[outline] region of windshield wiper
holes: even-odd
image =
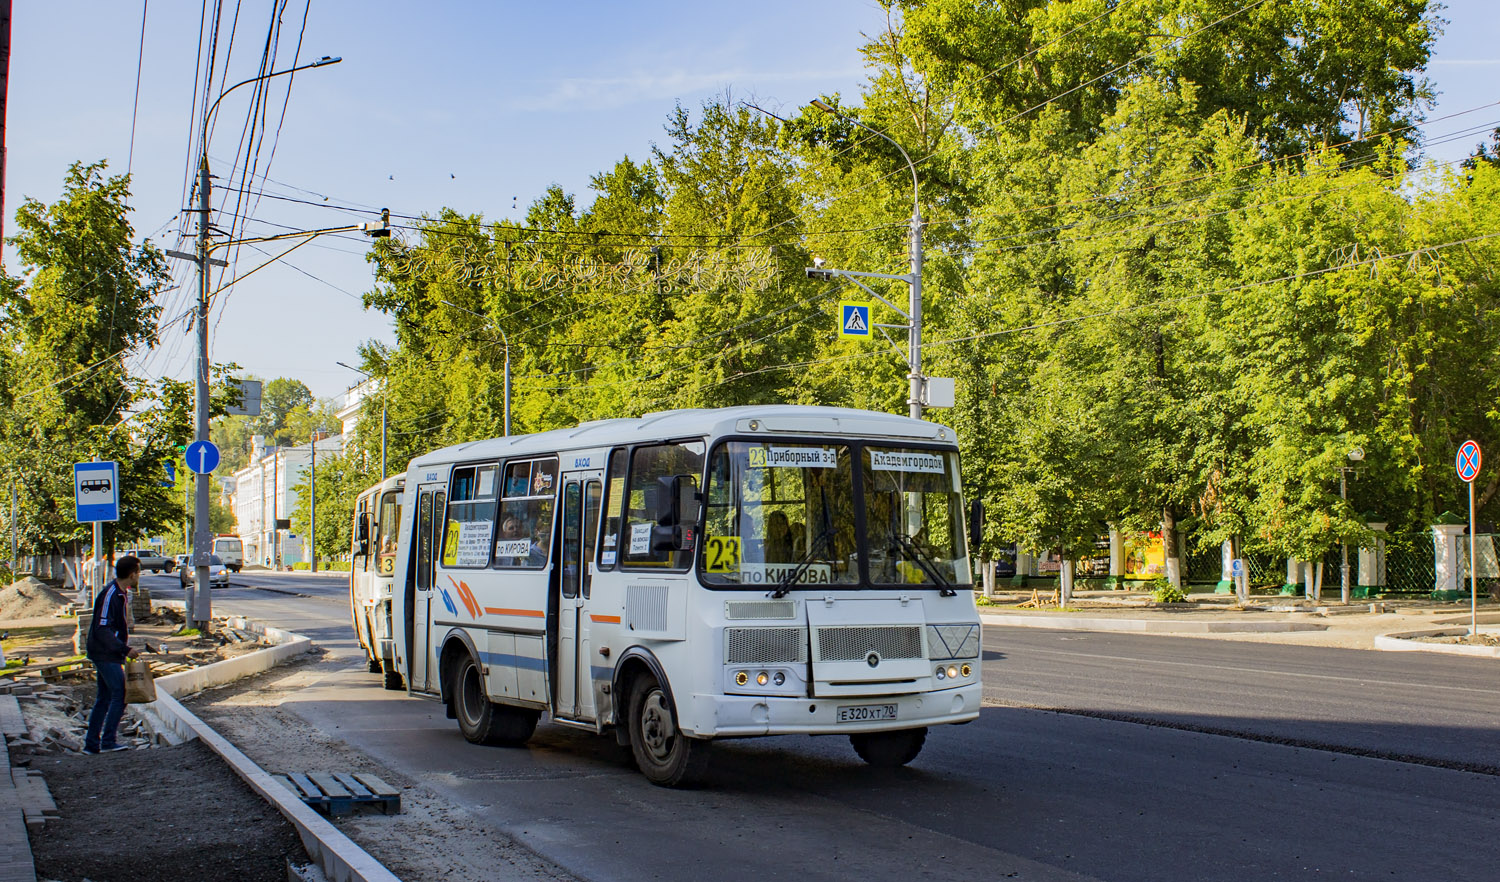
[[[835,537],[837,532],[831,521],[828,505],[826,488],[821,488],[824,530],[814,538],[805,555],[785,577],[779,582],[777,590],[770,594],[770,598],[781,598],[787,594],[817,558],[824,545],[830,542]]]
[[[824,545],[830,542],[837,533],[834,529],[828,528],[814,538],[806,554],[780,581],[777,589],[768,596],[775,598],[780,598],[785,596],[800,579],[818,557]]]
[[[947,580],[937,571],[935,562],[915,541],[912,536],[901,532],[893,532],[892,536],[898,545],[893,550],[901,550],[920,567],[934,583],[940,587],[940,596],[948,597],[955,596],[957,592]]]

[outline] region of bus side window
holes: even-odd
[[[695,488],[700,484],[703,468],[705,445],[701,440],[678,443],[637,447],[632,452],[628,486],[628,503],[619,543],[625,565],[632,568],[677,569],[686,567],[692,558],[692,550],[658,551],[652,549],[652,531],[671,503],[663,497],[660,479],[684,475]]]
[[[627,455],[625,449],[615,449],[610,454],[604,506],[605,520],[600,534],[598,564],[600,570],[613,570],[617,562],[617,553],[625,499],[625,478]]]

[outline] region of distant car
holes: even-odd
[[[165,572],[170,574],[178,566],[176,561],[150,549],[131,549],[117,555],[116,560],[121,556],[130,555],[138,558],[142,570],[157,573]]]
[[[229,571],[222,559],[216,555],[211,555],[209,569],[209,582],[210,588],[218,586],[228,587],[229,581]],[[182,566],[179,570],[181,586],[185,589],[194,583],[196,576],[196,568],[190,564]]]

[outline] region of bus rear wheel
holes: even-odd
[[[927,728],[922,728],[870,733],[856,733],[849,736],[854,750],[869,765],[879,768],[894,768],[906,765],[917,757],[925,742]]]
[[[629,733],[632,752],[638,768],[653,784],[669,787],[688,786],[701,778],[708,765],[710,742],[692,738],[681,732],[670,701],[662,687],[651,674],[642,674],[633,681],[629,703]]]
[[[534,732],[539,716],[538,712],[491,703],[484,689],[480,668],[471,656],[466,655],[455,668],[450,693],[461,732],[468,741],[479,744],[509,746],[523,745]]]

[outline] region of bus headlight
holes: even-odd
[[[972,668],[970,664],[964,664],[961,668],[961,672],[963,677],[968,678],[972,673]]]
[[[957,666],[951,665],[947,667],[946,672],[948,678],[957,678],[959,674]]]
[[[740,671],[735,674],[735,683],[739,686],[746,686],[749,680],[747,672]]]
[[[758,686],[766,686],[769,682],[770,678],[768,672],[762,671],[757,675],[756,680]]]
[[[778,687],[784,685],[786,678],[785,673],[781,671],[777,671],[773,677],[773,684]]]

